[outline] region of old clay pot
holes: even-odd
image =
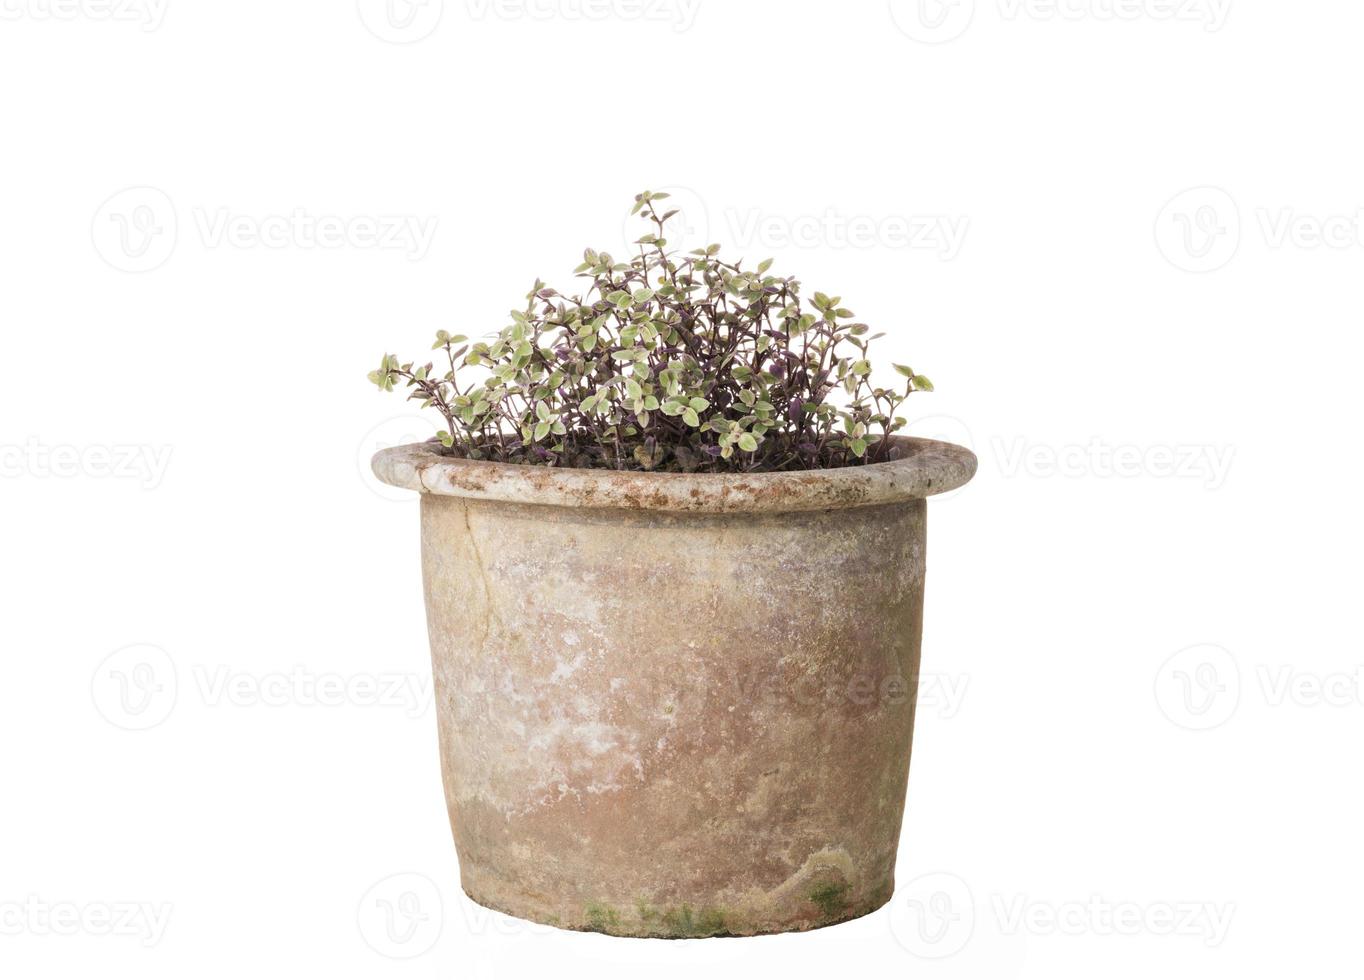
[[[479,904],[537,922],[627,936],[751,935],[824,926],[868,913],[890,899],[907,780],[920,652],[927,497],[967,483],[976,469],[975,456],[961,446],[896,438],[898,459],[868,466],[770,474],[662,474],[504,465],[439,456],[432,444],[402,446],[377,453],[373,469],[384,482],[420,491],[422,555],[445,790],[465,892]]]

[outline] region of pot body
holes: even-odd
[[[557,506],[422,493],[422,553],[445,790],[465,892],[483,905],[538,922],[629,936],[741,935],[811,928],[863,915],[890,898],[907,781],[919,661],[923,594],[926,501],[921,497],[863,506],[781,512],[692,513],[642,509]]]

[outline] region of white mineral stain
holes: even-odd
[[[579,654],[570,661],[556,658],[556,666],[550,677],[551,682],[558,683],[571,677],[582,665],[586,658],[586,654]]]

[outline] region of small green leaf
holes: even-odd
[[[758,447],[757,439],[750,433],[744,433],[739,437],[738,442],[739,448],[746,452],[754,452]]]
[[[660,456],[650,452],[644,445],[637,445],[633,451],[633,458],[646,470],[651,470],[656,466]]]
[[[926,377],[922,375],[914,375],[912,380],[916,389],[930,392],[935,390],[931,381]]]

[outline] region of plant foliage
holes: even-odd
[[[686,471],[770,471],[826,468],[880,461],[894,456],[887,436],[906,424],[895,412],[914,390],[933,390],[929,379],[900,364],[895,388],[873,385],[869,329],[835,296],[802,297],[798,280],[769,274],[770,258],[749,271],[721,259],[717,244],[681,256],[667,249],[666,227],[678,212],[658,208],[669,195],[647,191],[636,196],[634,208],[650,228],[636,243],[639,252],[626,263],[589,248],[575,273],[586,282],[581,294],[568,297],[537,280],[522,309],[510,311],[511,324],[482,341],[439,330],[432,350],[439,351],[436,362],[417,366],[387,354],[368,379],[386,392],[405,385],[409,398],[440,412],[448,426],[438,434],[445,453],[480,460],[574,467]]]

